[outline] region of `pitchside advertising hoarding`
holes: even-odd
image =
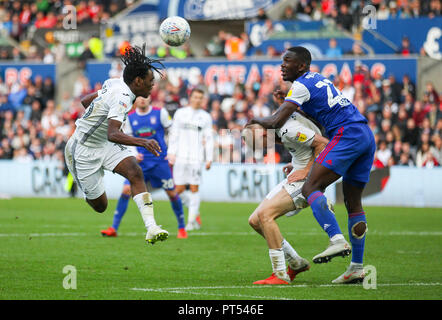
[[[179,78],[188,81],[190,85],[194,85],[198,83],[201,74],[203,75],[205,83],[208,85],[212,84],[215,78],[221,84],[229,79],[236,81],[238,78],[240,82],[251,83],[266,76],[275,81],[279,79],[281,75],[280,69],[281,59],[274,60],[254,60],[232,61],[221,60],[195,61],[191,60],[181,61],[164,61],[168,78],[173,84],[178,84]],[[389,58],[326,60],[313,60],[311,68],[312,71],[319,72],[326,76],[335,75],[341,76],[346,80],[351,80],[355,69],[355,64],[361,62],[370,72],[373,77],[377,72],[387,77],[392,73],[399,82],[406,73],[414,83],[417,78],[417,58],[400,58],[394,57]],[[111,69],[111,63],[88,63],[86,69],[87,77],[89,78],[92,85],[98,82],[103,83],[109,76],[109,72]]]
[[[17,63],[0,63],[0,76],[4,79],[5,83],[18,83],[23,84],[26,80],[30,78],[34,80],[36,76],[41,76],[44,80],[44,78],[49,77],[54,81],[56,76],[56,66],[53,64],[25,63],[27,64]]]
[[[373,171],[363,199],[365,205],[382,206],[442,207],[442,199],[439,194],[442,189],[442,168],[434,168],[430,169],[395,166],[391,168]],[[272,166],[261,164],[224,164],[214,163],[209,171],[203,170],[200,192],[203,201],[222,202],[245,202],[260,203],[270,190],[286,177],[282,173],[283,163]],[[69,196],[64,187],[66,179],[63,175],[63,167],[59,162],[36,161],[24,163],[8,160],[0,160],[0,198],[19,197],[65,198]],[[109,198],[116,199],[120,196],[125,178],[107,171],[104,177],[105,190]],[[342,187],[339,181],[326,189],[326,196],[332,201],[342,201],[342,195],[339,191]],[[153,200],[169,200],[163,190],[155,190],[153,194]],[[82,198],[82,192],[77,195]]]

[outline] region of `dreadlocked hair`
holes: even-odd
[[[165,68],[160,59],[152,59],[146,56],[145,52],[146,44],[143,44],[141,48],[136,46],[134,47],[130,46],[126,48],[125,52],[121,59],[125,66],[123,73],[123,79],[126,84],[131,84],[136,77],[144,78],[147,74],[149,70],[154,71],[162,75],[160,69]],[[160,64],[162,67],[157,67],[153,64]]]

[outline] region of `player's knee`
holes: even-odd
[[[131,194],[131,189],[130,185],[124,185],[123,188],[122,194],[127,195],[125,196],[130,196]]]
[[[265,224],[273,220],[274,220],[273,212],[272,212],[271,208],[266,208],[266,210],[259,210],[257,214],[259,221],[261,224]]]
[[[256,230],[259,229],[259,222],[258,218],[256,214],[252,214],[249,218],[248,222],[251,227]]]
[[[143,173],[140,167],[138,166],[136,166],[128,170],[128,175],[127,179],[132,183],[133,182],[138,182],[143,180]]]
[[[356,223],[351,227],[351,232],[353,237],[357,239],[361,239],[363,238],[365,234],[367,229],[367,225],[366,222],[362,221],[360,221]]]
[[[93,209],[97,212],[100,213],[104,213],[102,212],[106,211],[107,207],[107,202],[99,202],[101,203],[96,203],[92,204]]]

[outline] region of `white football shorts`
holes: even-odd
[[[107,143],[102,147],[95,148],[87,147],[80,143],[75,137],[71,137],[68,141],[65,148],[65,160],[68,168],[79,187],[84,193],[87,199],[96,199],[102,195],[105,191],[103,180],[104,170],[113,171],[118,164],[124,159],[134,155],[128,147],[107,141]]]
[[[295,210],[286,213],[285,215],[289,217],[294,215],[300,212],[304,208],[308,207],[308,203],[302,194],[302,188],[305,180],[299,181],[292,183],[288,183],[286,178],[277,185],[267,194],[266,199],[270,199],[274,196],[284,188],[292,199],[295,206]]]
[[[173,167],[173,178],[175,185],[200,185],[201,183],[202,167],[204,166],[200,163],[175,163]]]

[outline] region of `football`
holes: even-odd
[[[188,23],[184,18],[178,16],[174,16],[166,19],[161,23],[159,31],[161,37],[163,41],[167,44],[171,46],[179,46],[185,43],[189,39],[191,32],[190,27]]]

